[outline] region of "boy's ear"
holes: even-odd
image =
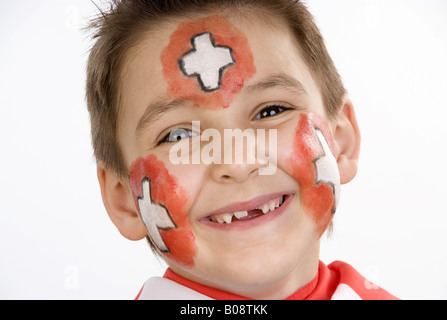
[[[123,236],[130,240],[142,240],[146,235],[146,230],[144,224],[140,218],[137,211],[132,194],[127,184],[121,181],[114,170],[108,169],[99,161],[97,164],[97,175],[101,190],[102,199],[106,210],[110,218]]]
[[[361,138],[360,133],[352,102],[347,96],[343,96],[343,107],[341,108],[336,120],[336,124],[334,136],[336,147],[336,157],[340,175],[340,180],[341,184],[347,183],[353,179],[357,172]]]

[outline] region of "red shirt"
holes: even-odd
[[[335,261],[327,266],[320,260],[319,265],[318,272],[314,279],[291,295],[285,300],[326,300],[347,299],[370,300],[383,300],[398,299],[383,289],[375,285],[366,279],[352,267],[348,264],[340,261]],[[168,296],[172,299],[176,299],[175,291],[180,287],[180,291],[195,293],[197,296],[193,295],[190,299],[204,299],[209,298],[217,300],[250,300],[247,298],[240,296],[200,284],[185,278],[175,273],[168,268],[163,277],[164,281],[162,281],[152,278],[147,281],[141,290],[136,299],[163,299],[163,293],[160,293],[160,286],[165,287],[169,287]],[[159,296],[155,292],[158,290]],[[182,295],[182,297],[187,298],[187,296]],[[165,282],[170,280],[174,282]]]

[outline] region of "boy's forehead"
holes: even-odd
[[[230,104],[233,96],[243,87],[244,83],[254,75],[256,70],[253,59],[253,55],[246,35],[232,23],[217,15],[210,15],[197,20],[181,22],[170,36],[168,45],[163,48],[160,57],[163,70],[163,76],[168,85],[168,97],[195,101],[197,105],[213,108],[227,108]]]
[[[194,101],[196,105],[216,110],[229,107],[234,96],[245,86],[252,83],[259,77],[290,72],[292,65],[300,70],[300,75],[291,75],[306,86],[312,77],[300,54],[290,33],[286,27],[269,28],[257,22],[240,23],[226,19],[217,15],[210,15],[194,20],[172,21],[165,24],[166,28],[158,28],[157,32],[149,31],[140,43],[129,52],[122,73],[122,101],[126,109],[143,105],[147,107],[154,101],[167,100],[183,100]],[[313,91],[309,87],[307,92]]]

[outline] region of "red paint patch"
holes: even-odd
[[[137,198],[142,195],[142,189],[141,184],[145,176],[151,180],[151,196],[153,201],[165,205],[177,227],[178,228],[166,230],[161,230],[161,234],[166,245],[170,251],[169,253],[164,253],[167,257],[177,262],[187,266],[193,266],[197,248],[195,244],[195,239],[188,218],[188,213],[185,209],[185,205],[188,199],[186,193],[183,189],[177,182],[175,177],[169,174],[163,162],[158,160],[154,154],[147,157],[138,159],[131,165],[129,180],[137,208],[138,204]]]
[[[168,97],[189,100],[193,100],[197,106],[213,109],[227,108],[230,104],[234,95],[241,89],[245,81],[252,77],[256,70],[253,60],[253,57],[246,36],[234,26],[224,19],[216,15],[191,22],[187,22],[181,23],[171,36],[168,46],[164,48],[161,54],[161,61],[163,68],[163,74],[168,84]],[[206,92],[202,91],[197,78],[189,78],[184,75],[179,67],[178,61],[184,54],[192,49],[191,39],[196,35],[205,32],[210,32],[214,38],[216,45],[227,46],[232,48],[236,64],[224,70],[221,83],[221,88],[214,92]]]
[[[314,163],[315,159],[323,153],[321,145],[315,132],[315,128],[320,129],[333,153],[334,147],[334,142],[329,128],[325,120],[321,117],[315,114],[302,114],[296,129],[294,144],[294,150],[289,161],[290,161],[293,172],[293,177],[299,182],[301,190],[301,201],[306,209],[306,213],[310,215],[317,225],[317,231],[320,235],[325,231],[333,216],[332,212],[335,202],[332,186],[324,183],[315,184],[316,178],[316,169]]]

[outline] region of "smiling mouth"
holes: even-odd
[[[236,221],[245,221],[254,219],[258,217],[266,215],[270,212],[273,212],[282,206],[282,205],[287,199],[288,195],[281,195],[273,199],[267,201],[248,210],[244,210],[231,212],[212,214],[202,219],[210,222],[220,224],[230,224]]]

